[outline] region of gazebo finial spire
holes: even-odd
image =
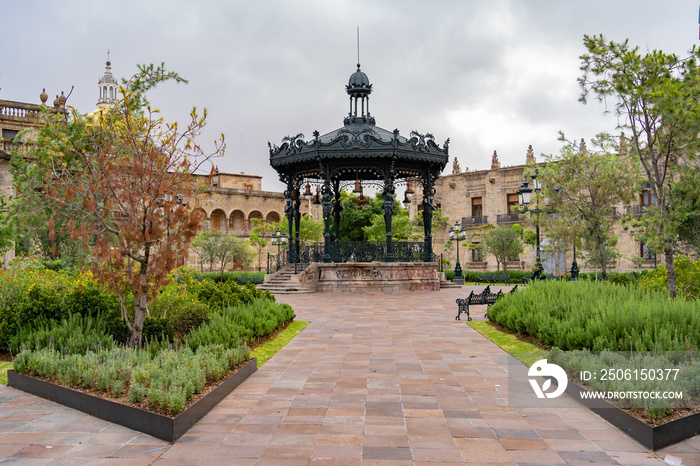
[[[360,68],[360,47],[359,28],[359,24],[357,27],[357,61],[358,71]]]

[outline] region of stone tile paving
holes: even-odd
[[[505,353],[462,322],[455,322],[456,299],[471,291],[471,287],[433,292],[419,292],[401,295],[376,293],[356,294],[281,295],[278,299],[291,304],[300,319],[312,324],[173,445],[0,385],[0,463],[49,465],[77,464],[124,465],[337,465],[566,464],[662,464],[666,452],[683,458],[683,465],[700,464],[700,436],[655,453],[650,452],[593,413],[575,404],[557,409],[513,409],[508,407]],[[472,317],[483,318],[485,306],[475,306]]]

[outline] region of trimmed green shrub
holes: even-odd
[[[242,343],[250,343],[256,338],[267,335],[295,317],[293,310],[288,304],[280,304],[268,299],[259,299],[247,306],[232,307],[212,313],[211,320],[189,333],[186,338],[186,343],[191,349],[196,351],[200,347],[209,343],[220,344],[226,347],[234,347]]]
[[[258,272],[250,271],[236,271],[234,272],[224,272],[223,275],[219,272],[199,272],[194,274],[197,280],[210,280],[218,283],[221,282],[225,282],[234,281],[241,285],[248,282],[257,283],[262,283],[264,278],[265,272],[263,271]]]
[[[687,300],[698,300],[700,297],[700,259],[693,261],[687,257],[677,257],[674,261],[674,266],[676,274],[677,290],[677,294]],[[642,275],[640,282],[642,287],[667,293],[668,281],[667,270],[665,266],[661,265],[654,270]]]
[[[9,348],[15,354],[23,347],[27,349],[36,350],[44,348],[53,348],[68,353],[84,353],[87,349],[104,348],[111,348],[114,344],[114,339],[108,331],[104,321],[101,317],[82,316],[77,313],[58,321],[41,317],[32,324],[21,325],[16,333],[9,338]]]
[[[625,351],[674,351],[695,350],[700,347],[700,320],[696,318],[700,309],[700,304],[681,300],[673,300],[661,293],[640,289],[625,287],[603,282],[586,282],[536,281],[517,293],[509,294],[498,300],[488,311],[489,319],[512,330],[535,336],[546,345],[567,350],[579,349]]]

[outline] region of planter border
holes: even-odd
[[[125,405],[44,381],[27,375],[16,373],[13,369],[7,372],[9,386],[80,411],[93,416],[152,436],[170,442],[174,442],[191,428],[200,419],[257,370],[257,358],[253,358],[210,392],[173,418],[131,406]]]
[[[587,406],[580,401],[580,392],[590,390],[579,385],[574,381],[569,379],[565,393],[613,425],[621,430],[648,449],[657,450],[682,441],[700,434],[700,412],[656,426],[651,426],[620,408],[604,400],[595,400],[596,407]]]

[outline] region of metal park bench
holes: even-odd
[[[469,307],[471,305],[481,305],[486,304],[487,308],[493,305],[503,294],[501,290],[497,293],[491,293],[489,285],[482,292],[477,294],[472,291],[466,299],[457,299],[456,302],[458,306],[458,313],[455,318],[455,320],[461,320],[460,317],[463,312],[467,315],[468,321],[473,320],[470,316]],[[514,292],[517,288],[516,284],[509,293]]]

